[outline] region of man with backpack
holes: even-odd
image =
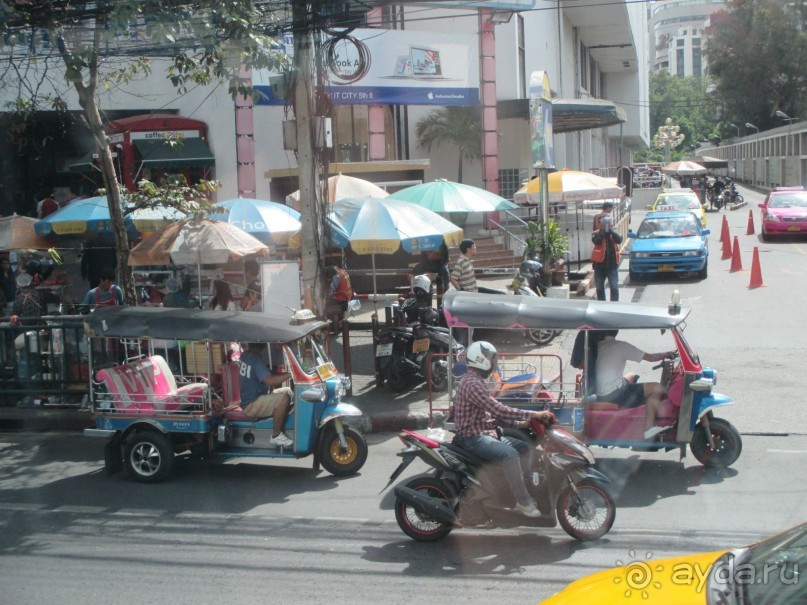
[[[330,272],[331,274],[328,293],[328,300],[326,306],[326,316],[331,322],[331,329],[332,333],[338,333],[341,329],[341,323],[347,310],[348,301],[352,300],[354,294],[348,273],[340,263],[331,268]]]

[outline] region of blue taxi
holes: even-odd
[[[707,236],[711,230],[703,228],[699,220],[692,212],[684,211],[649,212],[636,232],[631,231],[628,235],[632,240],[629,263],[629,273],[631,280],[636,281],[643,276],[665,273],[686,273],[697,272],[700,278],[706,278],[708,274],[708,247]]]

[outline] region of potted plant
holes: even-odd
[[[525,258],[541,258],[544,266],[545,275],[550,276],[552,285],[560,285],[564,283],[565,277],[565,256],[568,251],[569,245],[568,238],[563,232],[557,220],[549,220],[546,226],[545,235],[545,242],[542,242],[542,237],[541,221],[530,221],[526,223],[529,234],[525,242],[525,249],[524,254]]]

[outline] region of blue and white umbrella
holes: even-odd
[[[36,233],[41,236],[58,235],[71,235],[79,237],[88,236],[112,231],[112,225],[106,196],[96,196],[71,202],[38,222],[35,226]]]
[[[224,221],[250,234],[264,243],[269,244],[288,245],[290,237],[301,230],[300,213],[285,205],[269,201],[244,198],[237,198],[217,203],[216,206],[224,208],[226,212],[211,214],[211,218]]]

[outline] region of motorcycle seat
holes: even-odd
[[[461,447],[452,442],[443,444],[447,449],[460,457],[475,465],[482,465],[488,462],[477,456],[468,450]]]

